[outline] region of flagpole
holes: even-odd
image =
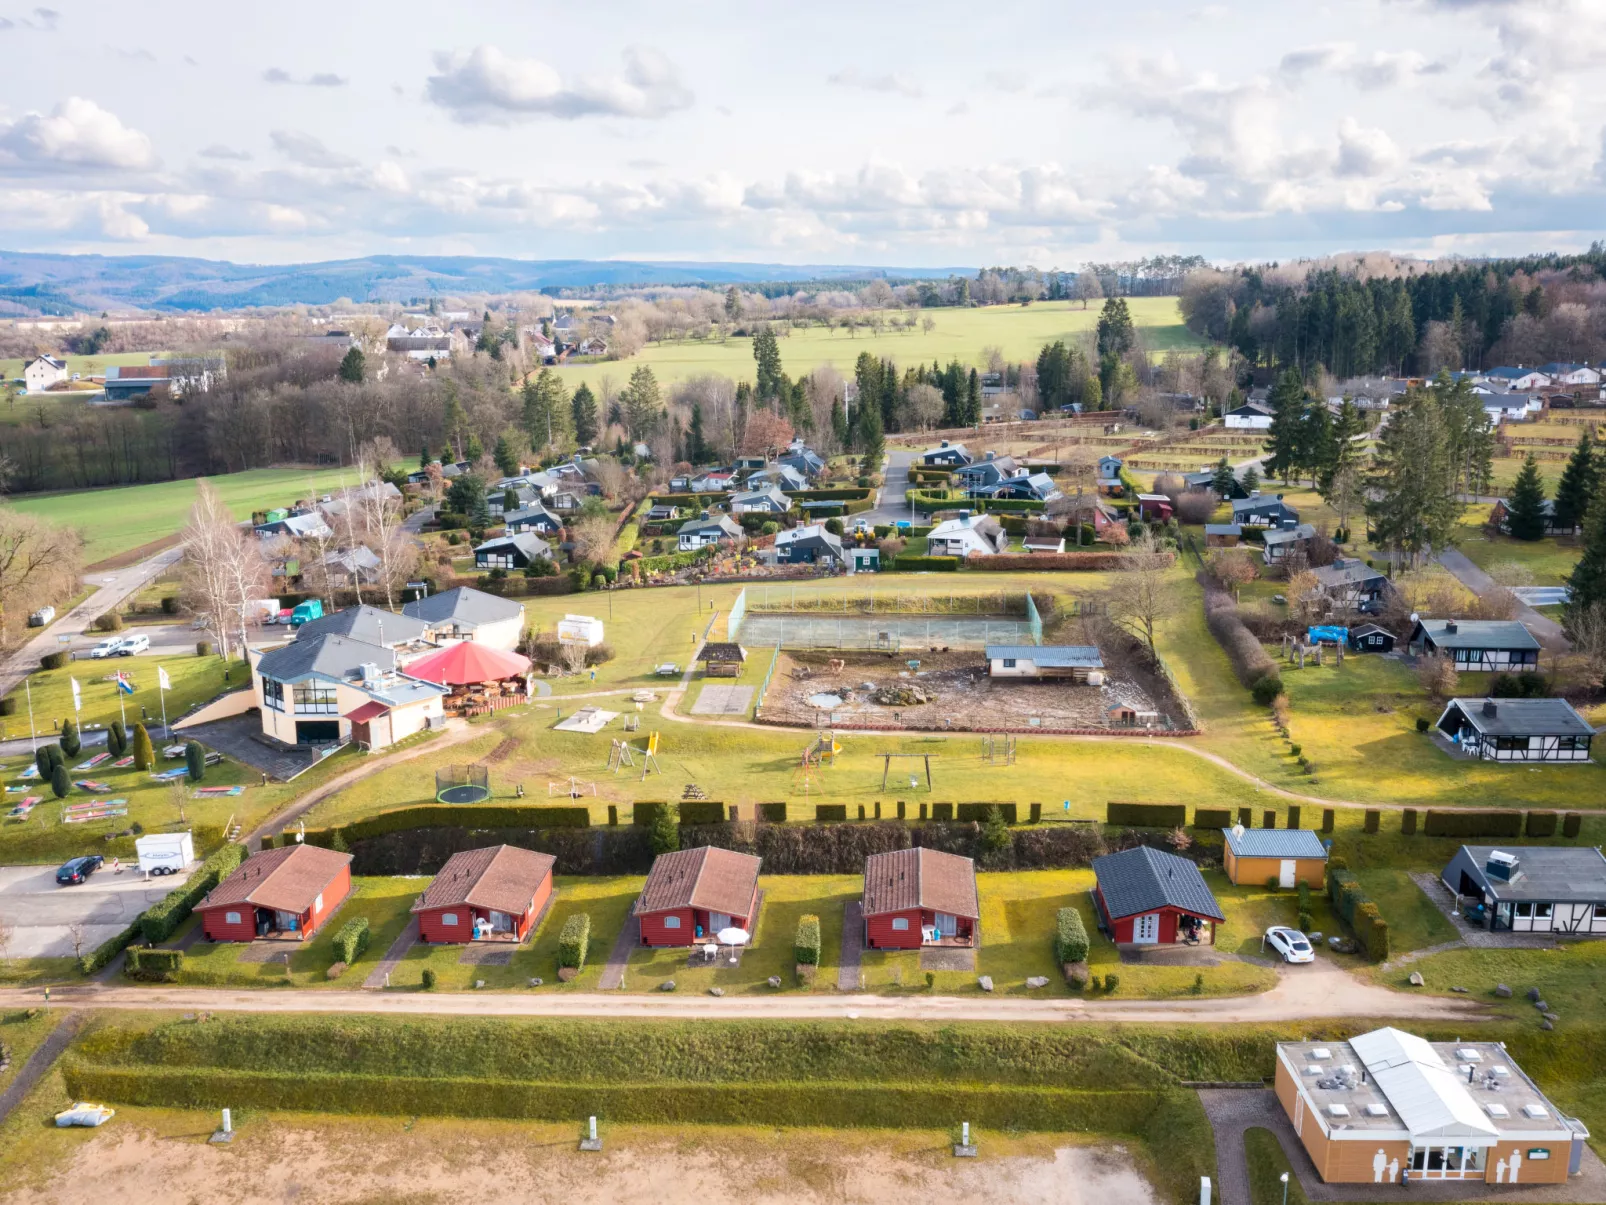
[[[126,717],[125,694],[123,688],[123,676],[120,670],[117,675],[116,690],[119,701],[121,721],[126,731]]]
[[[165,709],[165,700],[166,678],[165,671],[162,667],[158,667],[158,679],[161,704],[163,731],[163,739],[166,740],[170,738],[167,728],[167,721]]]
[[[31,751],[37,754],[37,746],[34,719],[31,702],[31,686],[29,678],[24,678],[27,699],[29,719],[29,727]]]

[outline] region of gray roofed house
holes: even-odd
[[[1049,501],[1061,497],[1061,492],[1051,476],[1045,473],[1023,473],[989,486],[977,487],[976,493],[984,496],[1033,501]]]
[[[349,548],[332,550],[325,554],[323,561],[333,583],[351,585],[357,583],[370,583],[378,581],[383,564],[381,558],[364,544]]]
[[[777,464],[751,472],[747,478],[745,484],[749,490],[756,490],[768,485],[778,486],[781,490],[803,490],[808,488],[808,480],[801,472],[789,465]]]
[[[512,511],[505,512],[502,517],[507,531],[511,534],[530,531],[543,535],[552,535],[561,531],[564,522],[537,502]]]
[[[1419,619],[1406,641],[1413,651],[1439,654],[1452,658],[1457,671],[1505,671],[1537,668],[1541,644],[1524,625],[1517,621],[1437,619]]]
[[[780,514],[789,509],[791,504],[786,495],[773,483],[758,488],[734,494],[729,498],[729,507],[732,514],[755,512],[759,513]]]
[[[694,551],[726,539],[739,539],[743,533],[741,527],[728,515],[716,515],[706,518],[693,519],[682,525],[677,532],[678,546],[680,551]]]
[[[1282,562],[1292,550],[1304,544],[1308,544],[1317,535],[1314,526],[1307,523],[1301,523],[1292,527],[1266,531],[1264,538],[1263,558],[1268,565]]]
[[[283,682],[291,682],[315,676],[345,679],[365,665],[377,665],[382,672],[396,668],[396,655],[392,648],[373,644],[334,632],[325,632],[310,639],[301,638],[263,654],[255,667],[261,675]]]
[[[297,643],[306,642],[325,634],[337,634],[359,641],[392,649],[422,640],[426,633],[426,625],[417,619],[363,604],[344,609],[305,623],[294,633]]]
[[[468,587],[459,587],[403,605],[403,613],[421,620],[429,626],[431,640],[475,639],[511,650],[523,635],[524,607],[520,603]]]
[[[937,448],[927,450],[918,457],[919,464],[929,467],[956,467],[971,464],[972,458],[964,444],[943,440]]]
[[[1231,499],[1233,521],[1247,526],[1282,527],[1298,523],[1299,519],[1298,511],[1284,502],[1281,495],[1255,493],[1247,497]]]
[[[1298,829],[1251,829],[1236,826],[1223,830],[1227,847],[1238,857],[1260,858],[1327,859],[1328,852],[1319,835],[1312,830]]]
[[[1387,576],[1356,558],[1339,558],[1333,564],[1317,568],[1313,571],[1323,591],[1327,596],[1344,605],[1352,605],[1381,598],[1389,588]]]
[[[1182,939],[1180,935],[1198,929],[1198,920],[1224,921],[1224,915],[1193,861],[1146,846],[1140,846],[1094,859],[1092,866],[1097,881],[1093,896],[1102,927],[1117,944],[1170,944]]]
[[[1595,730],[1564,698],[1505,699],[1451,698],[1435,727],[1462,754],[1482,760],[1509,762],[1590,762],[1590,747]]]
[[[484,568],[524,569],[539,561],[552,559],[551,546],[532,532],[524,531],[490,539],[474,548],[476,567]]]
[[[1596,847],[1514,845],[1507,847],[1463,845],[1440,872],[1441,883],[1459,898],[1470,898],[1476,907],[1467,913],[1468,920],[1496,931],[1547,932],[1606,936],[1606,856]]]
[[[1020,468],[1014,458],[1009,456],[996,456],[989,451],[982,460],[958,467],[954,473],[961,485],[974,489],[980,489],[993,486],[1004,480],[1015,476]]]
[[[778,533],[775,545],[777,563],[819,563],[823,561],[844,562],[844,553],[841,538],[826,530],[822,524],[809,524]]]
[[[293,515],[271,522],[258,525],[253,528],[255,534],[264,539],[285,535],[294,539],[331,537],[335,534],[321,514],[314,512]]]

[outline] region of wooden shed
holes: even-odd
[[[1316,831],[1301,829],[1247,829],[1240,825],[1225,830],[1224,871],[1233,884],[1265,885],[1274,881],[1279,887],[1291,889],[1302,882],[1315,892],[1324,887],[1328,850]]]
[[[743,647],[733,642],[707,642],[702,647],[698,657],[703,663],[705,677],[739,677],[746,658],[746,653]]]

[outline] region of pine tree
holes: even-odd
[[[649,830],[649,843],[653,853],[659,855],[677,851],[680,847],[680,837],[677,810],[672,804],[665,803],[660,805],[653,817]]]
[[[885,450],[884,430],[879,408],[873,405],[860,406],[857,443],[862,452],[861,473],[867,477],[879,473]]]
[[[701,465],[710,460],[705,442],[701,404],[693,402],[689,430],[686,443],[685,459],[693,465]]]
[[[1280,376],[1270,395],[1271,423],[1267,433],[1265,466],[1267,474],[1287,481],[1301,465],[1305,411],[1305,391],[1303,382],[1297,370],[1290,368]]]
[[[756,395],[760,401],[771,401],[779,396],[784,378],[777,338],[769,325],[765,323],[755,334],[753,340],[753,354],[756,364]]]
[[[650,367],[641,364],[632,372],[629,383],[621,395],[625,423],[632,437],[639,439],[650,433],[662,410],[661,390],[655,376]]]
[[[108,728],[108,748],[115,758],[122,758],[128,751],[128,737],[123,723],[120,719],[112,721]]]
[[[193,740],[186,743],[185,748],[185,758],[187,777],[191,783],[198,783],[203,780],[205,769],[205,751],[202,745]]]
[[[506,476],[512,476],[518,472],[519,467],[519,453],[513,441],[505,432],[498,439],[493,452],[493,457],[500,471]]]
[[[587,384],[582,383],[577,388],[571,400],[572,423],[576,440],[580,445],[589,446],[595,442],[599,431],[597,404],[595,396]]]
[[[1135,341],[1134,325],[1125,298],[1113,296],[1106,301],[1097,324],[1097,350],[1101,358],[1111,355],[1123,358],[1132,348]]]
[[[1458,498],[1456,467],[1439,394],[1433,389],[1411,389],[1393,410],[1381,434],[1367,485],[1366,510],[1380,547],[1406,555],[1414,567],[1426,551],[1450,546],[1463,508]]]
[[[1241,483],[1247,492],[1252,493],[1259,489],[1261,482],[1260,473],[1256,465],[1250,464],[1246,469],[1241,479]]]
[[[431,454],[428,441],[424,441],[421,446],[419,465],[420,470],[426,470],[431,462]]]
[[[533,447],[551,449],[563,442],[567,434],[569,402],[566,389],[556,371],[549,367],[544,367],[533,382],[527,382],[522,391],[522,407],[521,423]]]
[[[1595,500],[1585,520],[1584,551],[1568,578],[1569,598],[1567,613],[1569,621],[1594,606],[1606,606],[1606,494]]]
[[[357,346],[352,346],[346,353],[339,365],[338,376],[341,381],[349,383],[360,383],[364,380],[365,372],[365,358],[363,353]]]
[[[725,294],[724,307],[727,317],[733,323],[739,319],[743,308],[739,290],[736,284],[731,284]]]
[[[73,758],[79,755],[82,747],[77,722],[70,718],[63,721],[58,742],[62,752],[67,758]]]
[[[1524,541],[1537,541],[1545,535],[1546,522],[1544,489],[1535,457],[1530,452],[1515,480],[1507,504],[1507,530],[1512,537]]]
[[[136,723],[133,730],[132,746],[136,769],[143,771],[152,769],[155,761],[153,747],[148,731],[143,723]]]
[[[1319,481],[1321,474],[1333,457],[1335,450],[1332,416],[1323,398],[1312,398],[1307,401],[1299,432],[1299,469],[1310,475],[1313,486]]]
[[[967,385],[965,413],[966,425],[980,425],[982,417],[982,394],[978,369],[972,368],[969,374]]]
[[[66,798],[70,791],[71,784],[65,764],[56,764],[53,768],[50,779],[52,791],[56,798],[61,799]]]
[[[1214,467],[1211,485],[1212,490],[1223,499],[1229,498],[1234,491],[1236,480],[1231,466],[1227,458],[1223,456]]]
[[[851,432],[849,431],[846,413],[840,395],[832,398],[831,413],[831,426],[833,435],[839,448],[847,450],[851,441]]]
[[[1554,501],[1553,526],[1559,532],[1574,532],[1583,524],[1593,498],[1599,493],[1601,470],[1589,428],[1585,427],[1559,481]]]
[[[472,463],[478,462],[485,455],[483,445],[477,433],[471,432],[468,436],[464,451],[465,458]]]

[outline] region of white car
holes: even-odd
[[[1288,963],[1310,963],[1314,961],[1314,951],[1311,944],[1303,933],[1296,929],[1280,926],[1272,926],[1266,932],[1263,940]]]
[[[123,643],[123,639],[119,637],[114,637],[102,641],[89,651],[89,656],[93,659],[101,659],[117,655],[121,650]]]
[[[142,634],[127,637],[121,642],[115,653],[119,656],[131,656],[148,651],[151,645],[149,636]]]

